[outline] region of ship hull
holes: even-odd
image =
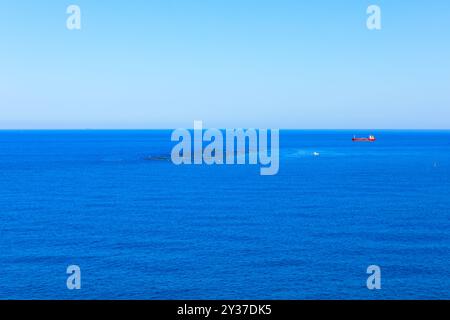
[[[377,139],[365,138],[353,138],[352,141],[357,142],[375,142],[376,140]]]

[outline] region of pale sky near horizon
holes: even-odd
[[[109,1],[75,0],[65,1],[1,0],[0,5],[0,129],[170,128],[191,127],[194,120],[202,120],[205,127],[285,128],[450,129],[450,0],[425,1],[361,0],[332,1],[272,0],[189,0]],[[367,7],[372,4],[380,5],[382,12],[382,29],[377,32],[366,29]],[[66,29],[66,8],[72,4],[80,5],[82,30]]]

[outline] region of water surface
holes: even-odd
[[[1,131],[0,139],[0,298],[19,299],[135,299],[313,299],[377,299],[450,298],[450,131],[281,131],[280,172],[275,176],[259,176],[260,166],[177,166],[159,157],[168,155],[174,144],[170,140],[171,131]],[[366,267],[373,263],[382,267],[382,291],[369,291],[366,287]],[[82,290],[70,292],[66,287],[66,266],[78,264],[82,270]],[[352,143],[354,133],[364,135],[374,133],[378,139],[376,143]]]

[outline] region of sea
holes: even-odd
[[[450,299],[450,131],[328,130],[305,131],[285,130],[280,132],[280,161],[278,175],[261,176],[260,165],[174,165],[169,157],[175,143],[171,141],[171,130],[87,130],[69,131],[0,131],[0,299],[341,299]],[[381,289],[371,290],[367,286],[368,266],[379,266]],[[69,290],[67,267],[73,265],[79,266],[81,289]],[[366,136],[373,133],[378,140],[374,143],[352,142],[353,135]]]

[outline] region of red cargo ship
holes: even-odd
[[[376,141],[376,140],[375,136],[371,135],[369,137],[359,138],[358,138],[354,136],[352,140],[352,141],[359,142],[372,142]]]

